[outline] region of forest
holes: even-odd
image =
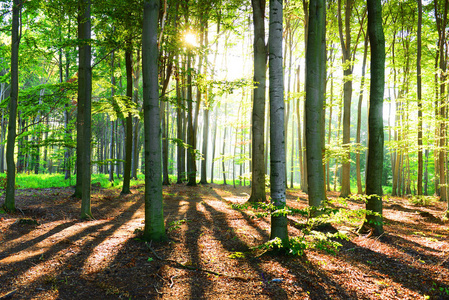
[[[1,0],[0,9],[0,299],[287,299],[449,299],[448,108],[449,0],[301,0],[121,0]]]

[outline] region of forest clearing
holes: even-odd
[[[6,299],[5,295],[12,292],[10,299],[449,299],[449,255],[448,226],[440,220],[446,208],[444,202],[432,201],[423,206],[414,205],[410,198],[386,197],[384,201],[385,234],[376,238],[356,234],[357,226],[338,222],[335,227],[348,233],[349,241],[340,241],[342,245],[336,254],[330,254],[322,250],[306,250],[304,256],[274,255],[259,249],[251,249],[269,240],[270,218],[257,218],[249,211],[233,209],[231,205],[246,202],[250,189],[246,187],[212,184],[189,187],[175,183],[163,189],[165,219],[168,242],[149,244],[137,239],[144,222],[142,185],[132,187],[132,194],[121,196],[118,189],[92,188],[92,209],[95,219],[90,221],[79,221],[80,201],[72,198],[73,188],[18,189],[17,207],[22,208],[14,214],[0,213],[0,299]],[[307,195],[296,189],[288,189],[287,194],[288,205],[299,208],[307,206]],[[361,200],[349,200],[345,209],[355,209],[365,206]],[[292,237],[302,234],[294,225],[296,217],[290,220],[289,233]],[[335,199],[337,193],[330,193],[330,198]]]

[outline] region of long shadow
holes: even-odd
[[[289,273],[295,276],[296,280],[293,285],[302,291],[303,294],[308,295],[309,298],[314,300],[335,299],[358,299],[356,293],[347,290],[328,276],[327,277],[326,272],[319,269],[319,267],[315,266],[307,259],[307,255],[305,253],[304,256],[299,258],[287,257],[278,260],[282,266],[289,269]]]
[[[241,252],[245,252],[249,250],[249,246],[239,238],[234,229],[227,220],[227,214],[217,210],[208,204],[204,202],[203,205],[212,217],[214,221],[214,228],[213,233],[216,239],[220,241],[224,249],[230,252],[238,251]],[[270,283],[270,280],[276,277],[276,274],[263,270],[259,264],[263,262],[261,258],[256,258],[254,259],[246,260],[248,266],[254,270],[259,276],[259,278],[253,280],[261,281],[264,285],[262,291],[258,292],[268,296],[272,299],[288,299],[288,296],[285,290],[279,285]],[[250,225],[255,228],[264,238],[268,239],[266,232],[254,224]],[[228,237],[220,233],[224,231],[228,233],[230,237]],[[245,262],[238,260],[239,265],[243,266]],[[216,230],[217,226],[220,230]]]
[[[394,231],[400,234],[407,235],[409,235],[415,231],[417,232],[421,232],[427,235],[431,236],[435,234],[439,234],[440,236],[444,236],[448,235],[444,227],[440,228],[429,228],[424,224],[405,224],[399,221],[393,220],[386,217],[384,217],[385,223],[389,226],[390,226],[394,227]]]
[[[417,248],[421,250],[437,254],[443,252],[420,244],[409,240],[397,235],[387,235],[383,240],[383,242],[389,244],[389,245],[410,255],[426,261],[431,261],[438,260],[437,256],[432,254],[428,255],[424,254],[420,251],[415,250],[412,248]]]
[[[395,235],[387,235],[382,241],[387,244],[394,248],[407,254],[417,260],[423,263],[436,265],[440,264],[440,266],[444,268],[449,269],[449,261],[443,257],[443,258],[437,256],[436,253],[443,253],[443,251],[439,251],[429,247],[424,246],[418,243],[411,241],[399,236]],[[435,254],[424,254],[423,251],[426,251],[430,252]],[[416,250],[414,248],[422,249],[422,251]]]
[[[112,267],[104,270],[96,275],[94,281],[114,282],[117,293],[121,296],[136,299],[159,299],[166,296],[171,297],[198,299],[205,298],[207,290],[210,284],[206,274],[193,270],[187,270],[187,275],[179,277],[179,269],[168,263],[157,259],[144,243],[129,238],[111,263]],[[189,252],[187,263],[178,256],[173,259],[191,266],[203,267],[198,242],[201,229],[196,225],[205,223],[201,222],[206,217],[195,207],[203,200],[192,195],[196,194],[196,188],[181,188],[177,185],[164,187],[164,212],[169,241],[165,243],[152,243],[151,248],[163,259],[169,258],[174,252],[176,256],[176,242],[185,243]],[[191,295],[173,295],[170,287],[182,284],[187,279]],[[183,235],[183,231],[169,227],[170,221],[186,220],[187,234]],[[187,211],[182,209],[187,205]],[[103,288],[107,288],[106,284]]]
[[[76,242],[88,236],[89,234],[98,232],[102,229],[112,224],[110,228],[98,234],[93,240],[86,242],[80,247],[79,251],[61,262],[59,258],[60,264],[55,270],[55,274],[52,274],[52,278],[51,282],[42,281],[42,274],[28,285],[34,286],[39,283],[39,278],[44,286],[47,285],[49,290],[53,287],[48,285],[60,280],[61,274],[64,273],[65,282],[77,283],[74,285],[66,284],[61,285],[59,292],[63,292],[67,288],[72,291],[65,297],[60,293],[62,299],[73,297],[73,292],[77,293],[77,297],[88,297],[90,295],[83,295],[82,288],[78,287],[83,285],[82,280],[86,284],[91,284],[84,280],[80,277],[84,271],[81,268],[83,261],[78,257],[77,253],[81,253],[85,251],[89,251],[97,246],[121,226],[131,220],[133,215],[142,205],[142,203],[136,202],[120,214],[119,222],[113,220],[100,224],[87,227],[83,230],[71,236],[67,239],[64,239],[50,247],[44,254],[32,256],[22,261],[8,265],[8,269],[13,270],[21,270],[12,274],[2,274],[0,277],[0,282],[8,282],[6,276],[10,279],[18,277],[22,275],[32,267],[58,258],[57,254],[66,249],[65,255],[75,252],[71,248]],[[21,286],[17,295],[20,299],[22,293],[26,293],[30,286]],[[12,286],[9,283],[5,288]]]
[[[17,245],[14,247],[5,249],[5,251],[1,253],[0,254],[0,259],[24,250],[35,245],[44,240],[78,223],[80,221],[72,221],[70,222],[64,223],[59,225],[42,235],[35,237],[35,238],[25,242]],[[13,240],[8,239],[8,236],[4,236],[4,240],[11,241]]]
[[[190,199],[189,200],[189,207],[186,213],[187,219],[194,220],[188,226],[185,237],[187,247],[189,252],[190,260],[189,264],[193,266],[203,267],[203,265],[200,257],[199,240],[201,233],[201,229],[196,225],[202,225],[208,227],[212,225],[208,222],[204,214],[197,209],[197,205],[203,201],[199,198],[195,197]],[[206,295],[207,290],[210,286],[210,282],[207,280],[207,276],[203,273],[192,273],[190,277],[190,299],[204,299]],[[201,187],[196,187],[192,189],[198,189]],[[200,218],[200,220],[196,220],[196,218]]]
[[[350,262],[355,261],[365,266],[370,269],[375,270],[380,273],[405,287],[422,295],[441,296],[434,293],[438,293],[438,289],[432,291],[432,287],[436,286],[439,288],[449,288],[448,282],[444,282],[434,279],[434,273],[430,271],[426,272],[423,270],[409,265],[387,255],[377,252],[375,252],[367,248],[358,246],[350,241],[345,241],[344,243],[346,249],[352,249],[351,253],[344,252],[340,252],[340,257],[345,259]],[[381,237],[380,241],[389,245],[394,241],[387,237]]]
[[[324,299],[335,299],[336,293],[343,299],[356,299],[355,295],[350,295],[337,283],[331,279],[318,269],[309,264],[304,262],[308,260],[304,257],[302,258],[286,257],[282,255],[275,259],[287,269],[289,269],[291,274],[294,274],[296,278],[302,278],[293,284],[299,288],[311,298],[319,300]],[[243,211],[239,211],[239,212],[246,222],[256,229],[260,235],[264,237],[265,240],[268,240],[269,236],[267,232],[261,229],[251,217]],[[228,202],[214,191],[210,193],[216,198],[221,201]],[[328,291],[324,284],[333,286],[333,291]],[[292,262],[298,262],[292,269]],[[258,273],[262,275],[263,271],[259,268]],[[276,296],[272,299],[281,299],[275,294]],[[287,297],[285,290],[283,296]]]
[[[269,238],[269,234],[264,230],[258,226],[258,225],[252,217],[243,211],[238,211],[248,224],[255,229],[264,240],[268,240]],[[211,189],[210,194],[218,200],[223,202],[226,203],[230,204],[229,201],[228,201],[224,199],[219,195],[214,191],[216,190],[212,190]]]

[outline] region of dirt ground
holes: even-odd
[[[378,238],[356,235],[356,227],[339,224],[333,225],[349,233],[350,241],[345,241],[336,256],[320,250],[307,250],[303,257],[276,255],[250,249],[269,240],[270,225],[269,218],[253,218],[245,211],[233,209],[230,204],[245,202],[251,192],[248,187],[234,187],[211,184],[195,187],[174,184],[164,188],[165,213],[168,242],[148,245],[139,240],[139,232],[143,227],[143,186],[134,187],[132,195],[120,195],[118,190],[93,188],[92,210],[95,220],[82,222],[79,218],[80,201],[70,197],[74,190],[69,188],[18,190],[16,204],[20,210],[14,214],[0,214],[0,299],[288,299],[449,299],[449,224],[440,221],[445,209],[445,203],[434,203],[426,207],[412,205],[408,199],[390,198],[384,202],[385,234]],[[308,197],[296,189],[288,192],[288,205],[305,208]],[[350,200],[347,208],[364,208],[362,201]],[[294,237],[301,234],[300,229],[290,226],[289,234]]]

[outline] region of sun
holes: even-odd
[[[184,40],[187,45],[197,47],[198,45],[197,38],[195,34],[190,32],[188,32],[184,34]]]

